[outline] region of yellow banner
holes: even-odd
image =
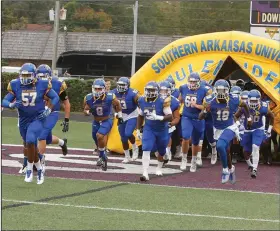
[[[278,112],[280,105],[280,46],[278,41],[264,38],[242,32],[234,31],[229,32],[221,32],[205,34],[187,37],[175,41],[166,46],[156,54],[140,69],[131,78],[131,87],[136,89],[143,93],[145,85],[150,81],[159,81],[167,78],[168,76],[172,76],[176,82],[177,87],[186,83],[188,75],[192,72],[199,72],[202,78],[209,81],[214,81],[214,80],[226,59],[230,56],[248,75],[252,80],[256,82],[269,97],[275,102],[277,106],[273,112]],[[115,125],[110,134],[108,144],[109,149],[119,153],[123,153],[119,136]],[[274,128],[280,134],[280,113],[276,113],[276,120]],[[119,141],[116,142],[118,136]]]

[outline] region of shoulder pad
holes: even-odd
[[[92,93],[90,93],[86,95],[85,98],[86,100],[90,100],[88,99],[92,98]]]
[[[65,81],[61,81],[60,93],[66,90],[67,88],[66,82]]]
[[[164,100],[163,107],[167,107],[170,106],[171,102],[171,97],[166,97]]]
[[[264,107],[268,107],[268,103],[266,102],[262,102],[262,106]]]
[[[132,92],[136,94],[140,93],[139,92],[138,90],[134,89],[132,89]]]

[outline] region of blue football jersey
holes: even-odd
[[[144,128],[145,126],[149,126],[152,130],[157,131],[161,131],[165,129],[168,129],[168,122],[166,121],[150,120],[145,117],[151,113],[155,113],[157,115],[163,116],[165,115],[163,111],[164,106],[170,106],[170,97],[165,98],[159,97],[158,97],[153,101],[148,102],[144,96],[143,96],[139,98],[138,103],[140,108],[144,114],[145,120]]]
[[[136,102],[135,104],[135,100],[134,100],[138,93],[138,91],[130,88],[125,92],[123,93],[119,93],[116,88],[112,91],[120,102],[122,108],[122,112],[128,115],[129,114],[136,110],[137,106],[138,106]]]
[[[238,108],[241,102],[239,96],[230,94],[229,98],[227,103],[219,103],[217,99],[212,100],[209,105],[210,105],[210,111],[212,116],[213,122],[213,126],[217,129],[224,129],[234,124],[234,115]]]
[[[115,97],[115,95],[111,92],[107,92],[109,93],[105,93],[101,98],[97,99],[94,97],[92,93],[89,94],[85,96],[85,100],[89,107],[89,108],[93,110],[92,113],[93,117],[94,116],[104,117],[109,116],[112,110],[112,102]]]
[[[266,116],[269,110],[269,104],[266,102],[261,102],[261,104],[260,108],[255,110],[250,108],[249,109],[250,115],[252,118],[252,125],[249,130],[257,129],[260,128],[265,127],[265,124],[263,122],[263,117],[267,117]],[[244,125],[245,123],[245,128],[249,128],[247,126],[247,119],[248,119],[245,115]],[[244,110],[243,111],[244,113]]]
[[[180,103],[178,99],[171,95],[171,103],[170,108],[171,106],[171,111],[173,112],[178,109],[180,108]]]
[[[179,89],[181,96],[184,102],[184,104],[182,116],[187,117],[193,119],[198,119],[199,114],[201,110],[198,109],[194,107],[192,107],[191,103],[195,103],[199,105],[201,105],[203,104],[203,100],[207,93],[209,89],[205,88],[205,86],[201,86],[196,90],[192,90],[188,88],[187,84],[183,85],[179,88]]]
[[[178,99],[180,94],[179,88],[178,90],[176,87],[173,93],[171,93],[172,96]]]
[[[64,81],[60,81],[59,79],[52,78],[51,82],[52,86],[52,89],[59,95],[64,91],[67,89],[66,83]],[[54,104],[53,110],[56,111],[60,111],[60,102],[55,105]]]
[[[45,105],[44,98],[45,96],[52,87],[51,83],[47,80],[39,80],[41,79],[36,80],[33,84],[27,85],[23,85],[20,83],[20,79],[14,79],[9,83],[8,87],[8,91],[14,94],[16,100],[22,102],[22,106],[18,108],[19,117],[34,117],[38,115],[43,111],[45,110]]]

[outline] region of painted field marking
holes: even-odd
[[[86,181],[99,182],[118,183],[126,183],[129,185],[147,186],[156,187],[176,188],[182,189],[201,190],[221,191],[225,191],[239,193],[246,193],[257,194],[272,195],[279,196],[280,194],[280,193],[262,192],[254,191],[234,190],[230,189],[210,188],[204,188],[194,187],[182,186],[168,185],[164,185],[148,183],[141,183],[125,181],[121,181],[103,180],[88,179],[61,177],[57,177],[47,176],[46,178],[58,179],[65,180],[73,180]],[[22,177],[22,175],[16,175],[12,174],[2,173],[2,175],[8,175],[13,176]]]
[[[280,193],[265,192],[255,191],[237,190],[231,189],[211,188],[206,188],[192,187],[184,186],[168,185],[164,185],[147,183],[143,183],[129,182],[130,181],[126,182],[126,183],[134,185],[148,186],[157,187],[180,188],[185,189],[203,190],[220,191],[238,192],[243,193],[261,194],[270,195],[275,195],[279,196],[280,194]],[[83,180],[88,181],[99,182],[124,183],[121,181],[104,180],[86,179],[72,178],[60,177],[47,177],[50,178],[56,178],[66,180]],[[68,150],[85,151],[93,151],[93,149],[72,148],[68,148]],[[2,144],[2,146],[21,147],[23,147],[23,145],[11,144]],[[47,146],[47,148],[54,149],[62,149],[59,147]],[[9,174],[1,173],[7,175],[11,175],[16,176],[13,174]]]
[[[96,206],[76,205],[68,204],[52,203],[40,202],[26,201],[7,199],[2,199],[2,201],[18,203],[22,203],[38,205],[54,206],[69,207],[75,208],[92,209],[102,210],[115,211],[129,212],[140,213],[170,215],[179,216],[200,217],[212,218],[221,219],[237,220],[252,221],[265,222],[276,223],[280,223],[280,220],[260,219],[247,218],[239,217],[219,216],[214,215],[200,214],[185,213],[177,212],[157,211],[151,210],[137,210],[133,209],[115,208],[102,207]]]

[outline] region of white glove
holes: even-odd
[[[240,121],[237,120],[235,124],[236,124],[238,128],[242,125],[241,124]]]
[[[171,133],[177,129],[175,128],[177,127],[173,126],[169,128],[168,133]]]
[[[164,116],[160,116],[155,114],[156,113],[149,113],[151,114],[147,114],[146,117],[147,119],[152,120],[157,120],[162,121],[164,118]]]
[[[239,132],[234,133],[236,134],[236,137],[238,141],[241,141],[242,139]]]
[[[267,138],[270,138],[271,136],[271,132],[267,131],[265,131],[265,134]]]
[[[271,125],[270,124],[268,128],[266,132],[265,130],[265,134],[267,137],[268,139],[271,135],[271,131],[273,126]]]
[[[139,140],[142,140],[142,134],[138,128],[136,131],[136,135]]]

